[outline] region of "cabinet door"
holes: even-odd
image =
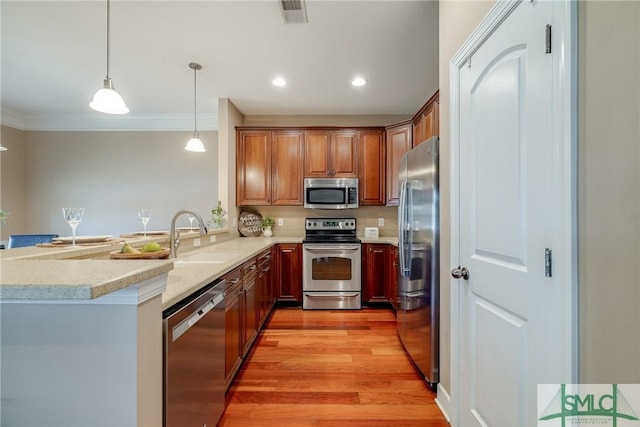
[[[331,165],[330,164],[332,131],[310,130],[304,132],[304,177],[326,177],[330,176]]]
[[[385,291],[385,282],[387,277],[385,273],[386,255],[386,245],[376,244],[363,244],[363,264],[365,267],[363,273],[364,278],[363,289],[363,303],[368,303],[387,302]]]
[[[271,205],[303,206],[303,165],[304,159],[303,152],[303,132],[292,130],[282,130],[272,132],[272,196]]]
[[[276,252],[276,277],[278,293],[277,298],[282,301],[302,302],[302,244],[278,244]]]
[[[226,282],[225,293],[225,382],[228,387],[232,378],[240,365],[242,354],[241,344],[242,326],[242,310],[240,298],[242,294],[242,282],[240,269],[235,269],[222,278]]]
[[[412,146],[415,146],[419,144],[424,141],[424,116],[422,113],[417,120],[413,124],[413,131]]]
[[[330,166],[330,176],[335,177],[357,177],[357,131],[351,130],[339,130],[334,132],[331,145]]]
[[[257,299],[256,276],[255,274],[243,279],[244,306],[244,315],[243,330],[244,334],[243,339],[243,356],[247,354],[257,334],[257,319],[256,315],[257,311]]]
[[[353,130],[307,130],[304,134],[304,177],[357,177],[357,131]]]
[[[385,263],[387,268],[387,285],[385,289],[385,294],[387,299],[396,311],[398,307],[398,291],[399,257],[398,248],[394,246],[388,246],[386,254],[387,255],[387,259]]]
[[[439,135],[439,92],[436,92],[429,100],[421,110],[419,115],[415,118],[413,130],[414,131],[413,138],[413,148],[433,136]]]
[[[399,166],[401,157],[411,149],[412,133],[412,127],[411,122],[403,125],[388,128],[386,132],[386,196],[386,204],[389,206],[397,206],[399,197]]]
[[[274,294],[272,288],[272,254],[272,250],[270,249],[258,255],[258,270],[256,284],[258,296],[258,316],[257,321],[259,329],[265,320],[271,309],[274,301]]]
[[[359,203],[363,206],[385,205],[385,158],[384,135],[383,130],[364,130],[359,132],[358,143],[358,162],[359,184]]]
[[[267,130],[239,130],[237,136],[237,162],[236,166],[237,172],[237,206],[250,205],[271,205],[271,131]]]

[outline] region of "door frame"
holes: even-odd
[[[579,379],[578,328],[577,220],[577,2],[569,0],[551,1],[553,6],[552,33],[552,48],[554,52],[561,52],[552,66],[553,77],[550,84],[554,85],[553,98],[554,113],[552,121],[556,163],[559,167],[552,169],[553,182],[560,182],[562,195],[561,205],[562,227],[558,231],[562,237],[560,247],[553,248],[553,274],[564,278],[563,300],[570,301],[570,308],[563,313],[563,324],[558,326],[565,330],[565,335],[571,339],[567,344],[566,358],[560,361],[571,383],[577,383]],[[451,188],[450,211],[450,269],[460,265],[460,235],[459,231],[460,215],[460,181],[459,177],[460,155],[460,70],[509,15],[519,6],[526,7],[522,0],[499,0],[452,58],[449,65],[450,87],[450,176]],[[458,426],[460,417],[459,391],[460,387],[460,362],[461,297],[460,286],[450,281],[451,360],[450,418],[452,427]]]

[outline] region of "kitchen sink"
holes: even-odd
[[[207,263],[216,264],[225,263],[231,260],[241,257],[244,254],[240,252],[210,252],[206,253],[200,253],[180,258],[175,261],[175,264],[186,264],[203,263]]]

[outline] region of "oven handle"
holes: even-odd
[[[315,297],[329,299],[327,298],[336,299],[343,299],[357,297],[358,293],[357,292],[348,294],[342,293],[317,292],[304,292],[305,296],[311,297]]]
[[[334,244],[326,245],[318,245],[304,244],[303,246],[304,250],[311,252],[320,253],[320,252],[325,253],[329,252],[332,253],[346,251],[357,251],[362,247],[359,245],[332,245]]]

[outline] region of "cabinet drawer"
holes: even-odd
[[[250,260],[245,262],[241,267],[243,280],[246,280],[248,276],[253,275],[255,275],[257,271],[257,265],[256,258],[254,258]]]

